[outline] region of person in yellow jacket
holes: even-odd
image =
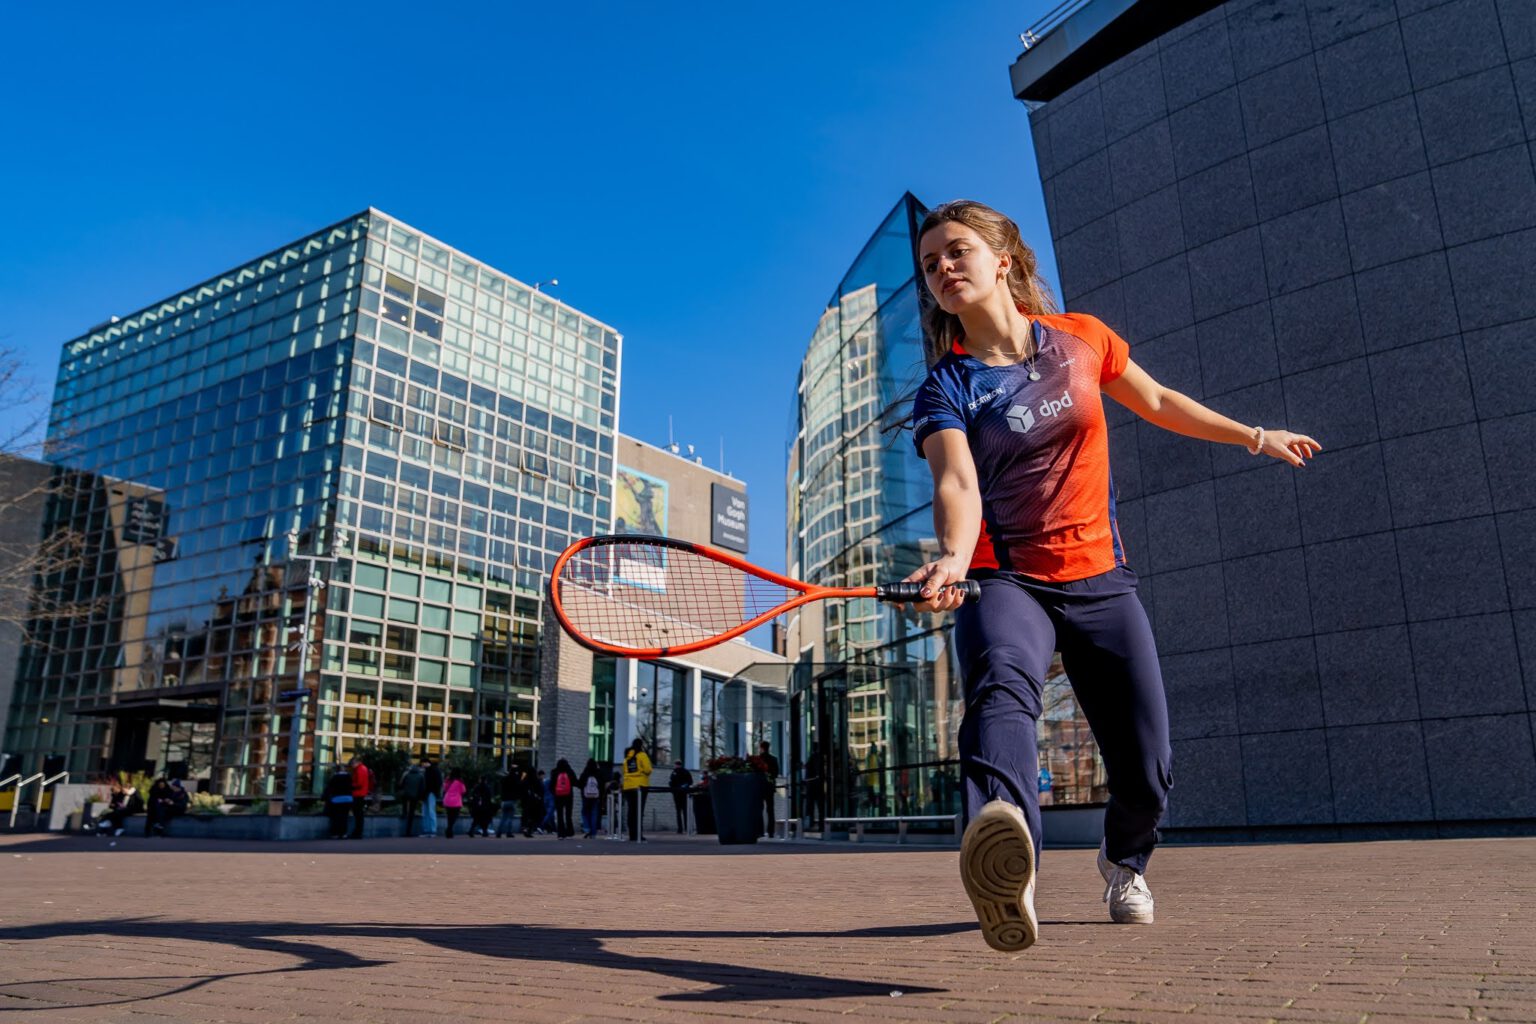
[[[641,833],[640,820],[643,814],[646,800],[646,789],[650,783],[652,763],[644,748],[643,740],[637,739],[625,750],[622,775],[622,793],[626,811],[629,841],[645,841]]]

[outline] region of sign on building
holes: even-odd
[[[711,517],[711,544],[745,554],[748,550],[748,505],[746,493],[715,482],[712,486]]]

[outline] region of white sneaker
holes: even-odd
[[[1097,861],[1098,870],[1107,884],[1103,900],[1108,903],[1112,921],[1124,924],[1152,924],[1154,919],[1154,901],[1143,875],[1128,867],[1108,861],[1106,846],[1102,842]]]
[[[1025,949],[1038,939],[1039,926],[1034,904],[1035,874],[1035,849],[1025,818],[1019,808],[1002,800],[993,800],[986,804],[968,826],[962,840],[960,867],[963,884],[976,912],[987,944],[996,950],[1010,952]]]

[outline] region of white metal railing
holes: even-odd
[[[836,824],[849,826],[849,839],[853,842],[861,842],[869,825],[897,825],[896,840],[898,844],[903,843],[908,833],[908,826],[912,823],[949,823],[954,836],[958,839],[961,835],[960,814],[950,815],[908,815],[865,817],[828,817],[824,819],[823,840],[829,831],[828,826]]]
[[[1079,9],[1087,4],[1091,0],[1064,0],[1019,36],[1026,52],[1058,27],[1069,17]]]
[[[42,772],[23,778],[18,773],[0,781],[0,788],[15,782],[15,785],[9,819],[9,827],[14,829],[21,801],[21,794],[25,787],[35,781],[39,781],[36,809],[40,812],[43,796],[48,786],[68,777],[68,771],[48,777]]]

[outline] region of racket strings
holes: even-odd
[[[780,605],[797,593],[789,588],[690,550],[639,542],[620,542],[585,547],[566,561],[556,582],[563,611],[572,627],[587,638],[617,647],[643,649],[670,647],[712,639]]]

